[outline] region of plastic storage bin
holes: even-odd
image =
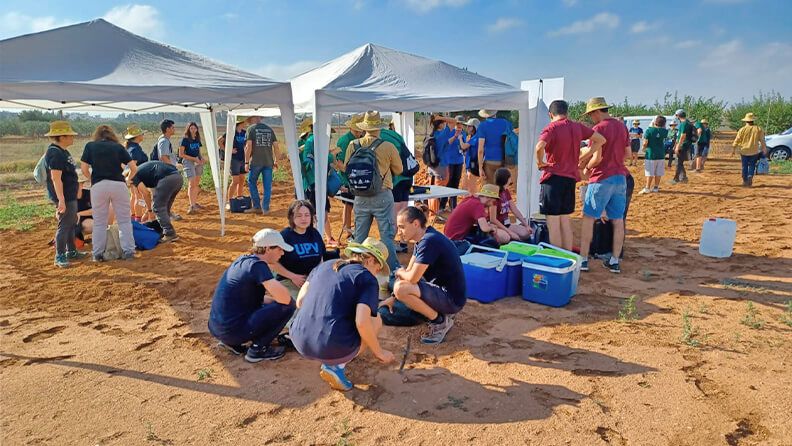
[[[575,270],[570,297],[575,295],[577,288],[581,271],[580,270],[582,263],[582,257],[574,252],[568,251],[550,244],[548,243],[540,243],[539,245],[540,249],[534,255],[543,255],[547,256],[567,259],[575,262]]]
[[[523,263],[522,292],[523,299],[533,302],[555,307],[560,307],[568,304],[571,299],[574,273],[576,266],[572,260],[540,255],[526,257]]]
[[[718,258],[726,258],[732,256],[736,233],[737,226],[735,221],[721,218],[710,218],[704,222],[701,237],[699,251],[701,255]]]
[[[489,303],[507,296],[507,280],[508,276],[506,268],[508,253],[477,245],[472,245],[469,249],[467,254],[461,256],[465,278],[468,297],[483,303]]]
[[[506,271],[506,297],[521,296],[522,290],[522,264],[526,256],[512,252],[507,252]],[[500,255],[495,252],[484,252],[484,254],[499,257]]]

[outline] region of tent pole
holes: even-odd
[[[219,169],[220,167],[219,154],[216,143],[216,123],[214,111],[209,110],[200,113],[200,117],[205,139],[205,144],[207,149],[214,186],[220,211],[221,223],[221,237],[224,233],[224,212],[225,210],[223,202],[223,186],[221,185]]]
[[[288,155],[294,181],[295,193],[297,199],[305,199],[305,195],[302,186],[302,180],[301,167],[299,155],[299,150],[297,145],[296,132],[297,133],[293,104],[289,103],[279,104],[285,137]]]
[[[322,199],[326,196],[329,145],[331,134],[330,120],[332,115],[321,109],[317,108],[314,114],[314,152],[315,174],[315,191],[317,211],[317,228],[321,235],[324,233],[325,218],[327,211],[325,205],[327,201]]]

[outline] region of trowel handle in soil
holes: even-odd
[[[403,357],[401,361],[399,369],[399,373],[402,373],[404,368],[406,364],[407,359],[411,349],[411,334],[408,334],[407,342],[404,351]]]

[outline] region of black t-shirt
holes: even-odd
[[[131,180],[134,185],[137,186],[142,182],[147,188],[155,188],[161,179],[173,174],[178,174],[178,169],[174,166],[168,163],[161,161],[156,160],[143,163],[138,167],[136,175]]]
[[[87,143],[80,160],[90,165],[92,169],[91,178],[92,185],[104,180],[125,182],[124,178],[122,174],[123,170],[122,164],[126,164],[132,161],[131,156],[121,144],[108,140],[94,141]]]
[[[423,276],[426,281],[433,282],[446,290],[456,305],[464,305],[466,298],[466,286],[464,273],[461,261],[455,245],[448,238],[430,226],[424,235],[416,245],[414,253],[416,263],[429,265]]]
[[[69,151],[61,148],[55,144],[51,144],[48,149],[45,155],[45,161],[47,168],[47,188],[50,199],[56,203],[58,202],[51,176],[51,170],[60,170],[63,187],[64,201],[77,200],[78,181],[75,164],[73,159]]]
[[[77,199],[77,213],[87,210],[91,209],[90,193],[90,189],[83,189],[80,198]],[[82,215],[78,217],[78,223],[75,227],[75,234],[78,239],[84,240],[85,238],[82,232],[82,222],[87,219],[91,219],[94,218],[90,215],[86,216]]]
[[[325,253],[325,246],[321,234],[314,228],[308,228],[305,234],[300,234],[290,228],[285,228],[281,232],[285,242],[293,247],[293,251],[284,253],[280,260],[281,265],[291,272],[296,274],[305,275],[309,274],[322,260]]]

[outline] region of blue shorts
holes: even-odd
[[[626,179],[624,175],[615,175],[597,183],[589,183],[587,189],[583,209],[584,215],[596,219],[601,217],[604,211],[607,216],[611,220],[624,218],[626,206]]]
[[[422,279],[417,283],[421,294],[420,299],[437,312],[443,314],[455,314],[462,310],[466,300],[466,298],[457,299],[457,303],[449,294],[445,288],[441,287],[436,284],[428,282]]]
[[[705,157],[705,159],[708,155],[709,147],[710,147],[709,143],[698,143],[696,149],[696,156],[699,157]]]

